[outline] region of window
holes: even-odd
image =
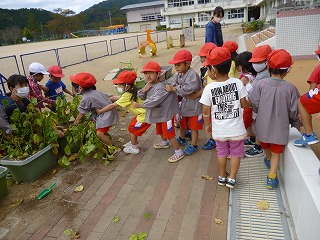
[[[178,7],[185,6],[194,5],[194,0],[168,0],[168,7]],[[207,1],[209,0],[205,0]]]
[[[211,3],[211,0],[198,0],[198,4],[204,4]]]
[[[244,9],[242,8],[240,9],[233,9],[228,11],[228,19],[243,18],[244,18]]]
[[[156,20],[156,19],[155,15],[148,15],[146,16],[142,16],[142,21],[147,21]]]
[[[198,16],[198,22],[208,22],[211,18],[211,12],[201,12],[203,13],[199,13]]]

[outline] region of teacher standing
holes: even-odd
[[[221,47],[223,44],[223,39],[221,27],[221,22],[224,16],[224,11],[222,7],[219,6],[214,9],[212,19],[208,22],[206,26],[206,30],[205,43],[210,42],[214,43],[215,44],[219,47]]]

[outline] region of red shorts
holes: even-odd
[[[244,108],[243,111],[243,119],[246,130],[247,129],[252,126],[253,123],[252,110],[251,108]]]
[[[320,93],[311,97],[310,97],[308,93],[306,94],[305,94],[300,97],[300,101],[303,106],[309,114],[319,113],[320,111]]]
[[[132,134],[136,136],[140,136],[144,133],[146,132],[146,131],[151,125],[145,122],[138,122],[136,118],[136,117],[132,119],[128,127],[128,131]]]
[[[286,145],[282,145],[269,143],[260,142],[261,148],[264,149],[270,149],[270,151],[277,154],[281,154],[282,153],[285,146]]]
[[[161,135],[166,139],[175,138],[174,117],[173,119],[166,122],[156,123],[156,134]]]
[[[95,129],[98,131],[103,133],[107,133],[109,130],[111,126],[108,127],[100,128]]]
[[[197,116],[186,117],[182,117],[180,121],[180,127],[183,128],[187,129],[187,128],[191,130],[202,130],[203,126],[203,121],[202,114],[201,114]]]

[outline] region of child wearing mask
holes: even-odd
[[[113,103],[108,105],[103,108],[96,111],[98,115],[116,108],[120,106],[120,107],[127,108],[130,112],[134,114],[135,116],[130,123],[128,127],[128,131],[130,132],[130,137],[131,141],[124,146],[126,147],[122,150],[126,153],[137,154],[141,151],[140,150],[138,144],[138,137],[145,133],[150,126],[145,120],[146,114],[146,109],[142,108],[133,108],[133,102],[142,103],[143,101],[138,98],[137,93],[137,89],[134,84],[137,77],[137,75],[134,71],[125,70],[118,75],[113,81],[114,84],[117,85],[118,92],[122,95]]]
[[[265,45],[259,46],[254,49],[252,53],[252,58],[248,61],[252,63],[252,66],[257,73],[255,78],[253,82],[252,83],[252,88],[254,88],[257,83],[261,80],[266,78],[270,78],[270,74],[268,70],[267,63],[267,58],[268,54],[272,52],[272,51],[271,47],[267,44]],[[245,151],[245,156],[250,157],[261,156],[262,148],[261,150],[260,142],[255,136],[252,132],[250,137],[245,140],[245,146],[250,147],[252,147],[250,149]]]
[[[159,79],[161,71],[161,67],[158,63],[153,61],[148,61],[144,66],[142,72],[144,75],[147,82],[144,88],[139,91],[137,96],[145,102],[141,103],[134,102],[133,105],[134,108],[140,108],[142,107],[146,109],[146,117],[145,121],[149,124],[156,123],[156,134],[160,135],[162,139],[161,143],[154,144],[154,148],[159,149],[165,149],[170,147],[169,142],[171,143],[174,149],[174,153],[168,160],[171,164],[180,161],[184,156],[183,152],[180,148],[177,139],[175,138],[174,117],[179,111],[178,97],[174,92],[170,92],[166,91],[167,80],[161,81]]]

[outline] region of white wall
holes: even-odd
[[[311,240],[320,239],[320,176],[318,172],[320,165],[319,159],[315,155],[310,147],[297,147],[293,145],[294,140],[299,139],[302,135],[295,129],[291,129],[289,138],[289,142],[285,149],[284,153],[280,162],[280,169],[289,205],[291,212],[296,234],[299,240]]]

